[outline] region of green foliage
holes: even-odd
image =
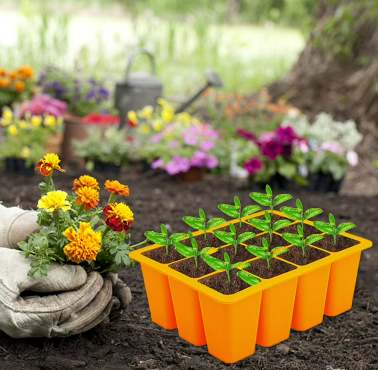
[[[247,246],[247,250],[252,254],[257,257],[261,259],[265,259],[267,262],[267,266],[269,270],[270,268],[270,262],[273,257],[285,253],[290,249],[281,247],[276,247],[269,251],[269,245],[265,238],[262,238],[262,242],[263,246],[261,247],[253,245],[249,246]]]
[[[272,188],[268,185],[266,185],[266,194],[263,194],[255,192],[250,193],[250,197],[260,205],[270,207],[271,213],[272,215],[273,213],[273,208],[278,205],[291,199],[292,199],[292,196],[288,194],[284,194],[278,195],[275,197],[273,197]]]
[[[356,227],[356,225],[352,223],[343,223],[336,227],[336,222],[334,216],[330,213],[329,216],[330,223],[320,222],[322,221],[316,221],[314,222],[314,226],[320,231],[328,235],[332,235],[334,239],[334,245],[336,248],[337,242],[337,235],[338,235],[351,229],[355,227]]]
[[[178,253],[179,253],[185,257],[194,257],[196,269],[198,269],[198,257],[213,249],[212,247],[208,247],[204,248],[200,251],[198,249],[198,245],[195,239],[191,237],[191,241],[192,247],[187,246],[174,240],[173,243]]]
[[[297,201],[297,208],[287,207],[282,207],[280,210],[288,217],[301,222],[302,229],[304,226],[304,221],[314,217],[322,213],[324,211],[319,208],[311,208],[304,212],[303,206],[300,200],[298,198]]]

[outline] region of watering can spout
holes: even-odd
[[[200,89],[191,97],[179,107],[176,111],[176,113],[180,113],[184,111],[187,108],[199,97],[200,97],[203,92],[210,87],[215,87],[219,88],[223,87],[223,84],[221,79],[218,74],[214,71],[210,69],[205,70],[206,79],[207,81],[205,86],[204,86]]]

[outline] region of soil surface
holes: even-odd
[[[256,354],[235,364],[225,364],[208,354],[206,346],[196,347],[181,339],[176,330],[168,331],[152,323],[140,266],[125,268],[120,274],[133,291],[133,302],[120,319],[77,336],[67,338],[13,339],[0,332],[0,370],[61,370],[65,369],[112,370],[150,369],[167,370],[234,370],[238,369],[269,370],[325,370],[328,364],[335,369],[358,370],[378,370],[378,248],[374,247],[362,253],[353,309],[336,317],[324,317],[323,324],[304,332],[291,331],[289,340],[267,349],[256,345]],[[221,203],[231,204],[236,194],[244,205],[252,204],[248,189],[241,188],[233,181],[223,178],[214,178],[208,174],[201,183],[189,184],[179,183],[163,174],[153,177],[142,177],[136,173],[124,173],[109,179],[117,179],[130,187],[131,196],[126,200],[135,214],[135,221],[131,229],[133,243],[144,240],[143,232],[151,230],[159,232],[161,223],[168,225],[169,232],[187,232],[188,226],[182,221],[182,217],[189,214],[197,214],[199,208],[203,208],[208,217],[225,217],[216,206]],[[338,222],[354,222],[357,226],[352,233],[378,243],[378,198],[358,196],[333,196],[297,192],[291,194],[295,197],[284,205],[295,207],[295,199],[299,198],[306,208],[321,207],[325,212],[314,219],[327,222],[328,213],[332,212]],[[22,205],[24,209],[35,208],[40,195],[37,186],[41,179],[40,175],[26,179],[21,176],[10,176],[4,172],[0,172],[0,198],[6,206]],[[54,177],[58,189],[70,191],[75,173],[67,168],[68,172]],[[107,178],[103,175],[94,174],[102,186]],[[107,192],[101,191],[103,201],[108,198]],[[86,173],[81,171],[76,176]]]
[[[169,266],[172,268],[192,278],[198,278],[209,274],[213,272],[215,272],[216,271],[212,268],[203,260],[201,256],[199,256],[197,260],[197,263],[198,267],[196,270],[195,262],[194,258],[189,258],[183,261],[178,262],[171,265]]]
[[[294,224],[281,229],[277,231],[277,232],[281,234],[286,233],[298,234],[298,225],[301,225],[299,224]],[[304,224],[304,236],[306,239],[309,235],[316,234],[321,234],[321,232],[317,229],[314,227],[310,225]]]
[[[149,258],[159,262],[163,264],[165,264],[181,260],[186,258],[179,253],[178,253],[174,246],[170,245],[168,248],[168,255],[167,255],[165,246],[151,250],[147,252],[143,253],[143,255]]]
[[[324,239],[321,240],[313,244],[314,245],[320,248],[327,250],[327,251],[336,252],[344,250],[353,246],[359,244],[359,242],[355,240],[339,235],[337,236],[336,241],[336,245],[335,247],[334,241],[334,237],[330,235],[325,235]]]
[[[303,257],[303,252],[301,247],[294,246],[289,248],[289,251],[285,253],[278,256],[283,259],[298,265],[304,266],[323,258],[329,256],[330,254],[321,250],[307,246],[305,249],[305,257]]]
[[[255,275],[264,279],[269,279],[280,275],[292,270],[296,269],[296,267],[292,265],[279,260],[273,258],[270,262],[270,268],[268,271],[267,265],[267,261],[260,259],[250,262],[251,266],[245,269],[247,271]]]
[[[216,238],[214,234],[210,233],[207,233],[206,240],[205,242],[204,235],[195,236],[194,238],[197,242],[198,248],[199,251],[205,248],[211,247],[212,248],[218,248],[226,244],[217,238]],[[181,244],[192,247],[191,239],[186,239],[182,241],[180,241]]]

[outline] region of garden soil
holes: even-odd
[[[150,314],[140,266],[125,268],[120,274],[130,287],[133,294],[133,302],[118,320],[73,337],[48,339],[13,339],[0,332],[0,370],[96,369],[127,370],[135,369],[198,370],[248,369],[259,370],[325,370],[328,364],[334,369],[357,370],[378,370],[378,248],[374,246],[362,255],[353,308],[349,311],[337,317],[324,317],[323,324],[304,332],[291,331],[289,340],[267,349],[256,345],[256,354],[235,364],[225,364],[208,354],[206,346],[196,347],[181,339],[176,330],[168,331],[151,322]],[[135,222],[131,229],[133,242],[143,241],[143,232],[150,230],[159,231],[161,223],[165,223],[171,232],[187,232],[188,227],[182,220],[183,216],[197,216],[200,206],[208,217],[224,217],[217,207],[219,203],[232,203],[234,195],[238,195],[243,205],[252,204],[248,189],[238,187],[229,179],[214,178],[208,174],[202,182],[191,184],[180,183],[162,174],[152,177],[143,177],[136,173],[123,173],[117,179],[130,186],[131,194],[127,201],[135,214]],[[358,226],[352,232],[378,244],[378,198],[366,197],[330,196],[300,192],[294,194],[294,199],[284,205],[295,206],[295,199],[300,198],[306,208],[321,207],[325,212],[314,219],[327,221],[328,213],[332,212],[338,222],[354,222]],[[6,206],[22,205],[25,210],[35,207],[40,196],[37,186],[41,180],[40,176],[25,178],[0,172],[0,198]],[[68,174],[56,174],[56,184],[59,189],[70,191],[73,179],[79,172],[68,171]],[[94,174],[103,185],[107,178],[102,174]],[[108,194],[102,191],[103,201],[107,200]],[[277,306],[277,315],[281,312]]]

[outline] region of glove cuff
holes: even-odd
[[[3,221],[3,225],[0,225],[0,246],[3,247],[13,249],[18,249],[18,243],[26,240],[29,235],[30,234],[39,230],[39,227],[37,223],[38,216],[36,211],[25,211],[21,209],[15,210],[12,209],[13,212],[8,212],[10,213],[9,218]]]

